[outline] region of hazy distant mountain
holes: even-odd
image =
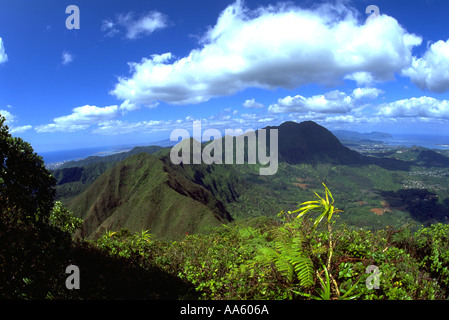
[[[332,132],[338,139],[343,140],[357,141],[370,140],[382,140],[392,138],[394,137],[388,133],[383,132],[379,132],[363,133],[353,131],[345,130],[333,130]]]
[[[176,172],[161,160],[149,154],[142,153],[130,157],[103,173],[88,189],[71,201],[69,208],[78,216],[84,219],[83,229],[77,235],[89,238],[95,238],[97,234],[109,230],[116,230],[124,228],[134,231],[138,231],[150,229],[151,233],[162,239],[172,239],[188,233],[195,233],[211,226],[218,226],[232,220],[224,205],[213,196],[209,191]]]
[[[123,160],[132,155],[137,154],[144,152],[147,153],[152,154],[164,148],[160,146],[152,145],[153,146],[135,147],[129,151],[117,153],[111,155],[105,156],[91,156],[84,159],[80,160],[69,161],[65,163],[58,167],[58,169],[61,169],[77,167],[85,167],[89,165],[98,163],[103,162],[118,162]]]

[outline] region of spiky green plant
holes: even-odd
[[[293,214],[298,213],[296,218],[306,218],[310,216],[313,212],[320,212],[319,216],[315,220],[312,229],[313,230],[319,225],[321,221],[325,218],[328,228],[331,228],[331,220],[335,213],[342,211],[334,207],[334,199],[331,192],[326,185],[322,183],[325,188],[325,198],[321,197],[319,194],[315,192],[316,197],[320,200],[307,201],[300,204],[298,209],[291,211],[287,213]]]
[[[142,230],[140,233],[138,232],[135,233],[134,238],[138,243],[144,241],[148,243],[151,243],[155,236],[149,232],[151,231],[149,230]]]
[[[332,257],[333,253],[334,243],[332,235],[332,219],[337,212],[342,212],[334,206],[334,199],[332,194],[326,185],[322,183],[325,189],[325,196],[323,197],[315,192],[315,194],[318,200],[307,201],[300,204],[298,209],[292,211],[288,211],[288,216],[291,217],[296,214],[294,220],[309,218],[313,213],[318,213],[318,217],[314,220],[311,231],[313,232],[322,221],[325,220],[325,225],[327,225],[328,231],[329,248],[326,270],[330,270]],[[337,284],[331,273],[329,275],[334,285],[337,296],[341,295]],[[281,212],[281,216],[285,213]]]

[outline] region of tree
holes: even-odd
[[[72,234],[79,228],[83,225],[83,220],[77,217],[75,217],[71,211],[59,201],[56,201],[54,205],[53,209],[50,215],[49,220],[50,224],[57,227],[63,231]]]
[[[42,158],[35,153],[30,144],[19,138],[11,136],[5,123],[5,118],[0,115],[0,244],[0,298],[14,299],[51,298],[54,293],[61,292],[60,285],[65,275],[62,271],[67,265],[67,255],[71,246],[71,238],[69,233],[61,229],[58,224],[62,223],[65,212],[63,208],[57,206],[52,212],[56,181],[45,167]]]
[[[0,219],[2,223],[31,222],[47,222],[53,205],[55,190],[55,180],[46,168],[41,157],[34,152],[30,144],[17,137],[12,137],[8,127],[5,123],[6,119],[0,115]]]

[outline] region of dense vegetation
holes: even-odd
[[[182,194],[189,195],[195,194],[194,189],[200,186],[207,190],[216,199],[233,218],[238,219],[262,216],[272,217],[281,210],[293,210],[299,201],[307,200],[311,193],[321,190],[321,182],[325,182],[338,199],[340,207],[343,211],[340,221],[349,225],[375,230],[391,226],[398,227],[411,223],[413,230],[422,225],[429,226],[436,223],[447,223],[449,218],[449,169],[445,164],[449,159],[443,152],[439,153],[423,148],[393,149],[383,152],[359,154],[344,147],[330,132],[314,123],[308,122],[298,124],[287,122],[278,127],[281,142],[290,137],[296,137],[290,146],[286,143],[281,143],[279,147],[280,159],[278,172],[271,176],[262,176],[258,174],[259,164],[234,165],[230,164],[216,165],[172,165],[169,156],[170,149],[145,150],[161,160],[165,171],[171,181],[186,178],[195,184],[186,183]],[[119,179],[111,175],[112,169],[117,163],[108,158],[95,157],[96,163],[73,162],[70,167],[52,171],[53,176],[57,179],[56,192],[56,199],[68,205],[77,216],[83,218],[87,212],[79,209],[86,204],[86,198],[95,199],[102,204],[97,207],[103,208],[102,216],[110,216],[110,210],[104,206],[104,198],[115,198],[114,194],[103,192],[101,196],[96,192],[86,190],[103,174],[102,182],[113,180],[119,184]],[[137,162],[127,166],[121,166],[121,174],[139,180],[142,173],[136,170]],[[160,206],[157,201],[152,201],[145,191],[132,196],[141,204],[144,197],[149,208]],[[157,233],[153,226],[143,225],[138,228],[131,228],[117,222],[116,226],[129,228],[133,232],[149,228]],[[120,159],[130,158],[132,153],[128,152],[115,156]],[[283,161],[288,158],[291,163]],[[130,191],[137,193],[137,189]]]
[[[221,203],[204,188],[199,185],[176,173],[161,160],[149,154],[141,153],[130,157],[113,167],[100,177],[83,193],[74,199],[70,207],[74,213],[85,221],[79,233],[81,237],[90,239],[95,238],[106,229],[118,230],[122,227],[135,231],[143,229],[150,229],[159,238],[174,239],[186,233],[196,233],[209,226],[217,226],[232,220],[229,214]]]
[[[81,226],[82,221],[76,217],[59,202],[54,203],[54,194],[55,180],[45,168],[42,158],[35,153],[29,144],[18,138],[12,137],[9,133],[4,118],[0,116],[0,274],[0,298],[5,299],[93,299],[120,298],[177,299],[187,294],[192,289],[187,283],[155,267],[143,268],[134,260],[117,257],[106,253],[94,244],[83,241],[77,242],[72,240],[71,233]],[[90,285],[83,286],[83,290],[68,290],[65,285],[65,281],[68,276],[65,271],[70,264],[78,265],[84,281]]]
[[[201,233],[185,234],[175,240],[156,237],[151,230],[107,230],[94,239],[74,240],[73,235],[85,223],[54,197],[55,180],[45,168],[42,160],[27,143],[10,135],[2,117],[1,122],[0,223],[0,297],[8,299],[278,299],[364,299],[447,299],[449,291],[449,225],[437,222],[447,217],[447,204],[435,195],[445,195],[445,190],[403,189],[400,170],[389,176],[386,169],[371,163],[369,168],[331,165],[282,164],[279,177],[269,181],[257,176],[242,186],[237,183],[242,175],[240,171],[226,171],[216,166],[188,166],[173,168],[166,167],[165,159],[144,155],[137,155],[110,169],[108,177],[114,176],[129,180],[126,187],[113,180],[103,185],[120,195],[133,188],[131,182],[135,174],[126,179],[126,173],[141,170],[149,189],[157,184],[156,173],[152,174],[152,181],[146,181],[142,172],[150,173],[158,167],[162,185],[172,189],[194,182],[215,196],[227,197],[234,206],[241,204],[242,217],[230,223],[211,227]],[[370,201],[390,200],[388,210],[403,206],[416,213],[416,219],[403,219],[398,227],[361,228],[357,223],[348,224],[349,216],[369,206],[354,194],[365,183],[366,193],[377,191],[379,198]],[[64,284],[68,276],[65,272],[68,265],[78,265],[81,275],[81,288],[69,290]],[[270,216],[256,216],[256,211],[245,214],[252,203],[273,211]],[[251,200],[243,198],[242,187],[263,192]],[[416,224],[426,214],[435,222],[424,227]],[[342,187],[335,183],[334,176],[347,177]],[[346,203],[353,202],[353,206],[339,210],[341,198]],[[444,186],[444,178],[440,175],[422,183],[439,181]],[[283,203],[279,195],[284,193],[290,196]],[[420,176],[422,167],[415,167],[413,172]],[[387,177],[383,179],[369,179],[367,175]],[[359,216],[361,225],[369,216]],[[227,193],[220,193],[226,186],[230,187]],[[134,171],[125,171],[137,163]],[[189,197],[207,194],[202,191]],[[251,165],[241,170],[251,171]],[[369,217],[377,216],[371,212]]]
[[[167,242],[152,238],[147,232],[132,235],[125,230],[105,233],[96,243],[99,247],[113,255],[125,257],[139,256],[146,267],[155,266],[192,283],[202,299],[402,299],[447,299],[449,286],[449,225],[438,224],[412,232],[407,228],[398,229],[388,228],[374,232],[333,225],[337,217],[332,217],[324,206],[317,206],[322,209],[316,217],[310,218],[292,213],[281,214],[280,219],[256,218],[238,221],[215,229],[206,235],[188,235],[181,241]],[[322,200],[330,207],[331,203],[323,196]]]

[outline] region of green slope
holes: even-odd
[[[51,171],[57,182],[56,189],[56,199],[67,203],[72,198],[82,193],[104,172],[119,162],[133,155],[141,153],[156,154],[165,149],[158,146],[147,146],[145,147],[135,147],[129,151],[101,157],[99,156],[92,156],[85,159],[65,163],[55,170]]]
[[[86,191],[72,200],[69,205],[70,209],[78,216],[84,218],[84,225],[78,236],[92,239],[105,230],[117,230],[124,228],[134,231],[149,230],[158,237],[162,239],[173,239],[178,238],[186,233],[194,233],[203,231],[209,227],[217,226],[230,221],[231,217],[222,204],[206,189],[190,181],[178,173],[174,171],[158,158],[147,154],[140,154],[130,157],[103,173]]]
[[[301,202],[307,200],[322,188],[321,182],[325,182],[332,190],[344,212],[341,220],[349,224],[369,228],[381,228],[388,224],[397,226],[411,222],[427,223],[428,212],[438,212],[439,221],[449,215],[449,196],[445,190],[449,190],[448,176],[449,168],[431,169],[432,165],[444,166],[446,157],[421,150],[409,156],[410,152],[378,157],[364,156],[343,146],[331,132],[315,123],[309,121],[301,123],[287,122],[277,127],[266,127],[279,130],[279,168],[277,174],[270,176],[259,176],[260,164],[184,164],[174,165],[170,159],[170,148],[161,149],[152,156],[153,166],[142,171],[129,159],[109,171],[107,181],[104,176],[74,202],[80,215],[89,212],[85,234],[90,234],[102,224],[102,229],[129,226],[137,231],[150,225],[142,217],[146,206],[162,213],[157,218],[165,221],[152,225],[150,229],[159,228],[176,219],[171,216],[170,206],[176,205],[176,210],[184,216],[200,203],[205,204],[213,214],[229,214],[236,219],[260,216],[273,216],[282,210],[292,210]],[[423,192],[430,196],[436,194],[439,200],[430,209],[425,201],[411,205],[405,201],[395,201],[396,193],[403,188],[411,189],[406,194],[417,195]],[[90,184],[75,167],[71,177],[80,181],[66,183],[61,186],[84,182],[85,187]],[[172,227],[176,235],[194,231],[183,231],[177,227]],[[418,212],[413,208],[422,208],[426,204],[426,212]],[[182,141],[190,144],[191,154],[193,144],[191,139]],[[191,219],[192,226],[196,225],[200,220]],[[245,142],[245,160],[247,152],[247,142]],[[59,181],[70,181],[69,176]],[[234,139],[234,157],[236,153],[236,144]],[[130,168],[122,168],[126,162]],[[161,236],[166,231],[158,231]],[[203,142],[202,149],[208,144]],[[94,167],[86,167],[94,171]]]

